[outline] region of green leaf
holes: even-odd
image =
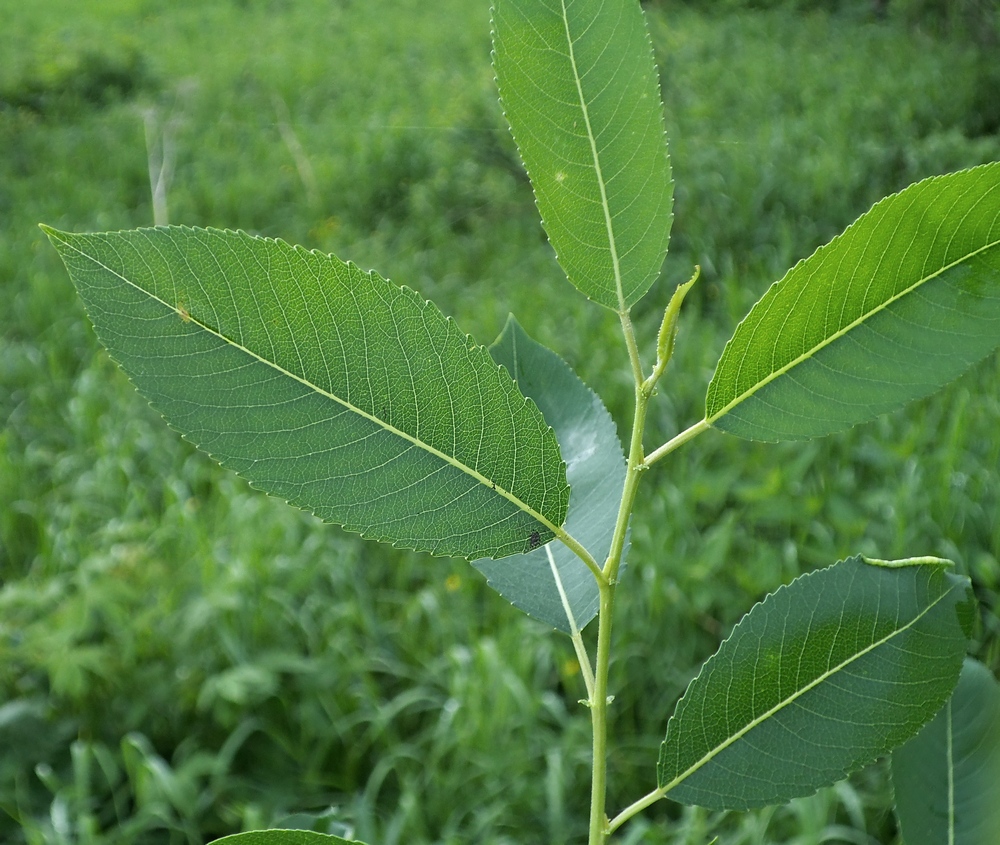
[[[609,554],[626,469],[623,452],[612,418],[597,395],[586,386],[560,357],[532,339],[511,315],[500,337],[489,349],[495,360],[509,371],[523,394],[534,401],[554,430],[566,465],[572,496],[565,528],[600,562]],[[520,609],[566,633],[581,630],[598,613],[599,591],[592,572],[569,548],[557,541],[526,554],[497,561],[483,559],[473,564],[486,576],[491,586]]]
[[[520,394],[508,374],[431,304],[412,292],[330,256],[243,233],[177,227],[78,236],[45,229],[72,276],[103,344],[153,406],[192,442],[261,489],[370,538],[443,555],[500,557],[525,551],[549,540],[565,518],[569,493],[557,441],[538,410]]]
[[[493,11],[494,64],[502,104],[530,178],[546,232],[570,281],[592,300],[622,313],[642,297],[658,276],[667,248],[672,214],[672,187],[658,79],[643,14],[637,0],[495,0]]]
[[[308,831],[296,830],[266,830],[241,833],[228,836],[213,841],[213,845],[363,845],[356,840],[346,840],[336,836]]]
[[[842,234],[788,272],[750,311],[726,346],[707,393],[706,419],[713,427],[747,438],[773,441],[814,437],[848,428],[936,391],[1000,345],[1000,162],[953,174],[927,179],[879,202]]]
[[[954,694],[942,710],[918,735],[893,753],[891,766],[897,814],[906,845],[995,845],[1000,842],[1000,686],[986,666],[967,658]]]
[[[938,565],[872,566],[855,557],[801,577],[767,597],[742,620],[688,688],[669,722],[658,765],[659,788],[679,802],[716,808],[741,810],[785,802],[833,783],[909,738],[938,711],[955,686],[964,656],[973,607],[969,582]]]

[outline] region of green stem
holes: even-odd
[[[600,604],[598,619],[598,640],[594,674],[594,688],[590,703],[591,707],[593,739],[593,764],[589,845],[605,845],[609,832],[606,810],[607,776],[607,716],[610,699],[608,692],[608,679],[610,663],[612,623],[617,582],[629,521],[634,505],[640,479],[645,469],[642,439],[649,396],[642,389],[643,380],[639,369],[635,381],[635,409],[626,477],[610,551],[603,570],[604,583],[599,582]],[[635,341],[630,322],[624,314],[622,321],[630,351],[635,348]],[[633,361],[638,363],[638,354]]]
[[[611,584],[601,585],[600,597],[598,641],[593,692],[590,703],[591,707],[593,757],[589,845],[605,845],[607,833],[606,798],[607,753],[608,672],[610,661],[611,620],[613,611],[615,586]]]

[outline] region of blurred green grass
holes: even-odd
[[[200,456],[162,424],[100,351],[63,269],[36,227],[38,221],[73,230],[117,229],[152,223],[146,131],[174,152],[168,204],[171,222],[245,229],[334,252],[422,291],[482,342],[490,342],[512,310],[531,333],[561,353],[604,398],[624,431],[631,390],[614,318],[580,300],[553,262],[492,89],[488,4],[465,2],[266,0],[154,3],[147,0],[61,0],[33,5],[0,0],[0,409],[0,839],[13,843],[192,843],[285,818],[376,842],[568,843],[582,838],[589,768],[588,718],[576,702],[584,694],[568,642],[509,609],[466,564],[372,547],[253,491]],[[735,323],[772,280],[885,194],[926,175],[1000,158],[1000,137],[982,130],[983,55],[964,41],[856,14],[698,10],[667,1],[647,7],[662,76],[677,193],[674,241],[661,282],[635,312],[647,350],[670,292],[698,262],[705,273],[682,320],[680,345],[649,424],[650,447],[699,418],[711,369]],[[766,447],[709,433],[651,473],[633,528],[633,547],[616,630],[611,807],[647,793],[667,716],[698,664],[753,601],[799,572],[859,551],[883,557],[930,553],[956,558],[990,607],[1000,586],[1000,362],[996,355],[942,394],[835,439]],[[724,843],[894,842],[885,775],[877,766],[834,790],[747,817],[707,814],[662,803],[621,837],[626,842],[702,842],[716,832]],[[987,612],[976,647],[995,670],[1000,664],[996,618]]]

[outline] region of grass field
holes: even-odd
[[[482,342],[491,342],[512,310],[527,330],[562,354],[626,426],[631,387],[614,317],[581,300],[552,259],[496,100],[489,63],[489,12],[486,0],[297,0],[56,0],[35,4],[0,0],[0,734],[0,841],[21,845],[196,845],[231,831],[291,822],[376,843],[578,843],[588,802],[589,718],[577,701],[584,693],[569,641],[509,608],[466,563],[373,547],[249,489],[170,432],[99,349],[67,277],[36,223],[81,231],[152,224],[149,160],[165,150],[173,172],[165,193],[170,222],[244,229],[334,252],[419,290]],[[710,372],[736,322],[770,282],[884,195],[927,175],[1000,158],[1000,136],[984,117],[983,55],[961,40],[859,13],[702,11],[666,1],[647,6],[662,78],[677,195],[674,239],[661,281],[634,315],[647,351],[672,288],[699,262],[705,274],[686,307],[677,355],[649,419],[647,443],[653,446],[699,418]],[[993,613],[1000,581],[1000,358],[993,356],[942,394],[835,439],[767,447],[709,433],[652,472],[637,512],[616,634],[610,806],[617,809],[652,788],[656,750],[676,697],[737,618],[768,591],[804,571],[859,551],[885,558],[927,553],[952,557],[972,578],[987,610],[974,648],[994,670],[1000,669],[1000,624]],[[884,768],[878,765],[833,790],[749,816],[703,813],[662,802],[622,834],[622,843],[870,843],[896,842]]]

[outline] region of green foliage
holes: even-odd
[[[525,552],[550,539],[565,517],[569,491],[555,438],[533,406],[518,397],[512,381],[429,302],[353,265],[273,241],[208,230],[160,229],[86,237],[45,230],[70,269],[104,345],[166,419],[223,464],[269,492],[369,537],[416,549],[471,558]]]
[[[979,58],[967,47],[889,25],[865,26],[849,18],[823,13],[799,16],[774,11],[726,15],[697,15],[671,5],[668,14],[650,16],[666,106],[673,168],[677,182],[676,215],[667,265],[676,277],[687,277],[692,262],[702,265],[704,288],[693,296],[709,298],[712,314],[735,324],[774,278],[839,232],[877,200],[927,176],[1000,159],[1000,141],[994,133],[981,135],[966,123],[981,113],[979,85],[987,82]]]
[[[529,606],[533,582],[559,597],[584,678],[593,723],[589,844],[603,845],[614,830],[664,794],[709,807],[746,809],[789,800],[832,783],[912,737],[948,699],[957,681],[974,614],[966,579],[946,577],[937,558],[849,561],[781,588],[741,622],[682,698],[661,749],[657,788],[610,820],[606,813],[611,625],[629,526],[643,472],[714,424],[747,436],[802,438],[824,434],[878,414],[949,380],[996,346],[1000,196],[997,165],[923,182],[880,204],[764,296],[731,340],[708,390],[706,417],[647,455],[642,444],[648,405],[672,355],[679,307],[693,280],[674,293],[662,319],[653,371],[646,377],[629,312],[664,259],[654,236],[670,189],[664,148],[655,154],[658,119],[630,121],[655,107],[647,81],[645,27],[638,6],[626,0],[617,7],[551,6],[541,0],[533,5],[499,6],[494,16],[494,54],[501,90],[551,237],[574,283],[619,315],[634,381],[635,409],[620,504],[606,500],[593,550],[563,527],[569,493],[556,436],[522,393],[517,338],[498,347],[506,373],[427,302],[332,257],[237,233],[171,227],[82,237],[45,229],[66,265],[108,350],[165,416],[222,463],[277,494],[378,540],[471,558],[530,552],[555,537],[589,569],[599,594],[599,630],[592,664],[555,559],[506,581],[518,605]],[[564,414],[575,410],[588,426],[593,401],[571,381],[541,404]],[[618,439],[606,429],[604,447],[615,464]],[[934,360],[910,376],[912,353]],[[937,352],[952,337],[964,338],[949,355]],[[280,843],[297,835],[275,831],[267,835]],[[646,165],[663,158],[662,173]]]
[[[216,841],[230,845],[325,845],[346,845],[349,841],[338,837],[311,832],[288,830],[274,830],[272,831],[258,831],[232,835]]]
[[[101,355],[34,220],[93,230],[143,225],[151,220],[142,128],[131,103],[42,121],[23,111],[0,119],[0,409],[0,555],[3,697],[37,718],[11,723],[19,741],[4,747],[0,790],[9,809],[16,777],[22,823],[0,822],[4,841],[22,842],[34,818],[54,843],[52,819],[81,805],[57,802],[32,772],[44,760],[69,784],[69,740],[96,735],[120,762],[126,731],[143,729],[165,765],[192,777],[191,754],[218,755],[228,733],[252,707],[262,729],[230,763],[196,825],[205,836],[278,822],[291,810],[330,806],[368,842],[511,842],[510,818],[532,825],[546,843],[577,838],[587,766],[586,717],[573,703],[583,694],[568,645],[508,611],[459,566],[390,550],[365,549],[221,473],[169,432]],[[185,81],[155,104],[177,112],[170,219],[198,225],[231,225],[285,236],[383,268],[435,299],[481,339],[495,336],[509,310],[601,392],[621,424],[632,387],[620,374],[614,322],[569,300],[544,243],[484,66],[488,10],[466,2],[329,4],[140,4],[55,0],[23,6],[0,27],[0,68],[24,67],[23,54],[132,38],[156,78]],[[650,408],[647,437],[657,443],[703,412],[704,386],[733,323],[770,280],[884,194],[926,175],[999,157],[995,138],[971,136],[978,73],[967,48],[892,26],[870,27],[829,16],[690,14],[671,7],[650,17],[666,97],[674,164],[681,176],[668,279],[687,278],[692,260],[704,264],[705,278],[690,296],[704,320],[684,316],[672,370],[702,376],[674,380]],[[906,417],[895,415],[829,440],[769,447],[707,436],[648,482],[633,524],[631,565],[618,604],[611,733],[625,739],[612,755],[612,805],[621,806],[645,788],[665,709],[745,608],[800,572],[859,550],[885,558],[924,549],[957,559],[988,606],[999,584],[997,362],[991,361]],[[887,788],[879,768],[813,797],[744,816],[657,805],[628,829],[629,840],[762,843],[893,840]],[[139,813],[127,778],[119,784],[121,823],[104,821],[93,841],[167,842],[170,828]],[[313,204],[276,125],[275,93],[282,99],[316,176],[318,203]],[[637,328],[651,340],[671,287],[660,283],[636,309]],[[995,623],[988,613],[974,648],[995,668]]]
[[[948,383],[996,348],[1000,325],[1000,201],[1000,163],[926,181],[882,201],[831,242],[792,269],[754,307],[727,345],[708,390],[706,420],[723,431],[762,440],[803,439],[831,433],[897,408]]]
[[[626,311],[642,297],[658,276],[667,249],[673,197],[658,86],[645,21],[637,3],[620,3],[608,9],[600,0],[586,0],[571,7],[561,0],[496,0],[493,9],[494,66],[504,110],[531,181],[547,235],[569,280],[591,299],[615,311]]]
[[[507,369],[520,391],[537,405],[556,433],[567,468],[567,479],[573,492],[565,529],[602,561],[610,551],[614,529],[615,498],[624,481],[625,469],[621,446],[612,419],[600,400],[557,355],[529,337],[512,315],[490,350],[495,360]],[[599,592],[591,572],[567,546],[556,542],[522,556],[496,561],[477,561],[474,565],[485,575],[492,587],[521,609],[557,629],[570,634],[585,627],[598,612]]]
[[[923,27],[984,46],[995,47],[1000,37],[1000,12],[995,4],[986,0],[892,0],[891,12],[912,25]]]
[[[907,845],[929,845],[946,842],[956,845],[985,845],[996,842],[1000,836],[1000,806],[996,799],[996,787],[1000,780],[1000,685],[987,668],[977,661],[966,660],[953,696],[938,715],[913,739],[892,753],[892,779],[900,823]]]
[[[144,58],[133,41],[121,39],[103,43],[100,47],[82,46],[76,50],[64,51],[52,59],[35,65],[7,69],[6,78],[0,77],[0,114],[5,110],[24,110],[42,115],[51,114],[56,116],[89,107],[102,107],[134,95],[142,90],[156,87]]]
[[[951,575],[935,564],[885,568],[851,558],[824,570],[809,573],[768,596],[742,620],[688,688],[668,726],[658,763],[659,788],[678,801],[723,809],[742,809],[784,802],[836,782],[912,736],[947,699],[955,686],[966,649],[975,605],[966,579]]]

